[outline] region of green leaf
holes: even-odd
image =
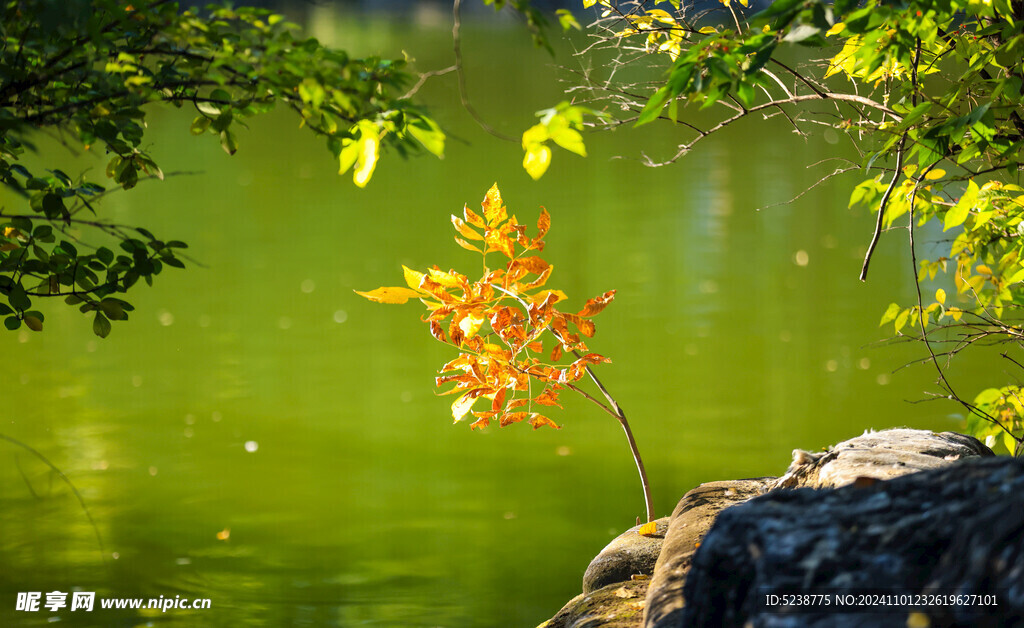
[[[24,322],[29,329],[38,332],[43,330],[43,318],[41,313],[36,311],[31,312],[27,312],[24,317]]]
[[[444,157],[445,135],[434,121],[428,118],[421,118],[410,124],[407,128],[408,132],[430,152],[440,158]]]
[[[106,338],[109,334],[111,330],[111,323],[101,312],[97,311],[93,325],[94,334],[102,338]]]
[[[879,325],[880,327],[890,321],[892,321],[897,317],[901,310],[900,304],[895,303],[891,303],[888,307],[886,311],[883,315]]]
[[[22,321],[16,316],[9,316],[4,320],[5,327],[9,330],[13,331],[18,329],[21,325]]]
[[[190,126],[190,132],[194,135],[201,135],[206,132],[209,127],[210,127],[211,119],[204,115],[198,115],[193,121]]]
[[[224,151],[230,155],[234,155],[237,151],[237,145],[234,136],[230,130],[226,129],[220,132],[221,144]]]
[[[580,24],[576,19],[574,15],[568,9],[556,9],[556,15],[563,30],[564,31],[569,31],[570,29],[583,30]]]
[[[672,97],[670,93],[669,86],[665,85],[658,89],[651,97],[641,112],[634,126],[639,126],[647,123],[657,118],[668,101]]]
[[[944,232],[960,225],[964,222],[977,201],[979,189],[973,180],[969,180],[967,189],[955,206],[947,211],[944,221]]]

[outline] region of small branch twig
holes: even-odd
[[[893,177],[882,197],[879,209],[874,232],[867,251],[865,257],[859,277],[860,281],[866,281],[868,269],[872,256],[880,237],[884,219],[885,211],[892,192],[901,174],[903,159],[903,154],[904,142],[906,135],[904,134],[900,139],[897,148],[897,157]]]

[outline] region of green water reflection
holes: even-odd
[[[588,160],[560,153],[542,182],[531,182],[519,166],[519,146],[499,144],[472,124],[454,99],[454,76],[428,83],[424,94],[456,138],[443,161],[386,159],[363,192],[341,177],[321,144],[296,132],[294,118],[274,115],[240,137],[241,153],[228,159],[210,138],[189,138],[185,115],[154,113],[150,138],[164,170],[200,171],[109,199],[115,217],[188,242],[203,268],[164,274],[153,289],[137,289],[134,319],[100,342],[77,312],[48,309],[45,334],[0,334],[5,364],[3,433],[32,445],[65,471],[87,501],[107,549],[101,557],[92,529],[67,487],[23,450],[0,442],[0,624],[144,625],[533,626],[576,594],[588,559],[643,512],[637,479],[621,433],[608,417],[571,399],[556,417],[565,429],[533,432],[526,426],[476,433],[449,423],[446,399],[433,396],[433,370],[452,356],[426,334],[415,309],[371,305],[351,292],[401,282],[401,266],[466,266],[477,261],[450,242],[449,214],[476,202],[496,179],[512,209],[529,221],[544,204],[555,219],[546,254],[557,267],[553,281],[578,302],[614,287],[619,298],[600,318],[592,347],[613,358],[603,377],[629,413],[652,480],[658,513],[667,515],[683,492],[701,481],[781,473],[793,447],[816,448],[874,427],[957,428],[949,406],[906,404],[931,384],[926,368],[890,372],[917,355],[912,347],[868,347],[882,336],[876,321],[893,297],[909,298],[913,285],[896,234],[883,241],[866,286],[855,280],[872,219],[846,211],[845,183],[817,187],[795,204],[754,212],[755,207],[795,196],[821,173],[800,166],[828,155],[829,146],[801,143],[783,128],[741,126],[705,144],[675,167],[656,170],[613,156],[672,150],[674,130],[664,128],[593,137]],[[465,32],[470,87],[478,108],[512,134],[531,124],[529,113],[558,101],[551,59],[531,49],[521,30],[479,24]],[[414,28],[383,21],[325,23],[320,15],[317,35],[363,52],[411,50],[425,69],[450,63],[448,26]],[[211,598],[210,611],[16,613],[16,592],[75,589],[110,596]],[[71,171],[102,166],[84,157]],[[969,364],[957,376],[970,386]]]

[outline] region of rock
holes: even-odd
[[[644,615],[644,625],[649,626],[672,620],[683,608],[683,588],[692,557],[699,543],[721,510],[764,493],[769,483],[777,478],[759,478],[754,479],[712,482],[702,484],[686,493],[672,513],[661,553],[654,569],[654,574],[648,590]]]
[[[837,489],[776,491],[723,511],[697,551],[684,590],[686,605],[671,626],[847,627],[858,626],[1020,626],[1024,615],[1024,462],[1015,459],[972,456],[941,468],[922,471],[887,481],[860,481]],[[977,594],[995,596],[997,605],[950,604],[913,607],[902,594]],[[835,596],[873,592],[896,596],[891,605],[839,610]],[[831,605],[772,607],[765,604],[766,595],[827,595]]]
[[[961,458],[993,455],[991,450],[975,438],[951,432],[936,433],[924,430],[894,429],[876,432],[870,431],[861,436],[839,443],[826,452],[813,453],[794,449],[792,463],[784,476],[780,477],[771,488],[833,488],[852,483],[859,478],[889,479],[914,472],[941,467]]]
[[[649,580],[645,579],[617,582],[596,590],[576,597],[563,607],[553,618],[542,624],[537,628],[638,628],[641,624],[644,602]]]
[[[610,584],[627,581],[634,575],[651,575],[661,551],[665,533],[668,528],[669,517],[655,520],[657,527],[656,535],[644,536],[637,533],[641,526],[634,526],[610,542],[590,563],[583,577],[583,593],[587,594]]]

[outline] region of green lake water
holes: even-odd
[[[856,279],[874,218],[845,208],[852,177],[815,188],[793,204],[754,210],[793,197],[830,168],[804,169],[833,149],[820,139],[805,143],[781,126],[739,123],[672,166],[654,170],[639,163],[640,151],[668,156],[683,132],[667,125],[588,137],[588,159],[556,151],[552,169],[537,183],[522,171],[520,148],[485,135],[458,105],[453,74],[430,81],[422,93],[453,137],[445,159],[385,157],[365,191],[338,175],[330,154],[284,113],[253,121],[232,158],[211,137],[189,137],[187,112],[153,111],[147,139],[164,170],[191,172],[109,197],[105,211],[117,221],[145,225],[161,237],[185,240],[199,266],[167,272],[129,296],[138,309],[104,341],[92,335],[90,321],[70,308],[46,304],[46,331],[2,333],[4,434],[38,449],[77,485],[102,536],[104,551],[73,494],[45,465],[22,449],[0,441],[0,625],[195,626],[535,626],[577,593],[588,560],[644,512],[638,480],[621,431],[607,415],[572,398],[553,417],[564,429],[532,431],[527,424],[478,432],[451,423],[448,397],[435,397],[432,377],[453,354],[428,336],[418,306],[373,305],[352,292],[402,283],[401,266],[476,269],[479,260],[453,243],[448,215],[477,204],[496,180],[513,213],[530,223],[544,205],[554,219],[545,255],[556,267],[550,286],[563,289],[576,304],[614,287],[618,298],[599,318],[591,348],[613,359],[599,373],[629,415],[651,479],[657,513],[667,516],[683,493],[702,481],[781,474],[794,448],[816,449],[871,429],[903,425],[938,430],[961,428],[954,406],[920,402],[934,375],[925,365],[895,371],[921,354],[915,345],[875,345],[887,335],[876,323],[891,300],[909,302],[914,287],[902,231],[885,235],[865,285]],[[559,101],[556,62],[573,63],[563,51],[553,62],[516,26],[473,21],[464,32],[469,89],[479,112],[504,131],[516,135],[532,123],[531,113]],[[358,54],[410,52],[422,70],[451,63],[449,25],[345,18],[313,10],[316,36]],[[210,598],[210,610],[15,612],[17,592],[94,591],[101,597]],[[967,361],[952,373],[964,390],[975,390],[980,379]],[[102,172],[103,161],[66,158],[65,170]]]

